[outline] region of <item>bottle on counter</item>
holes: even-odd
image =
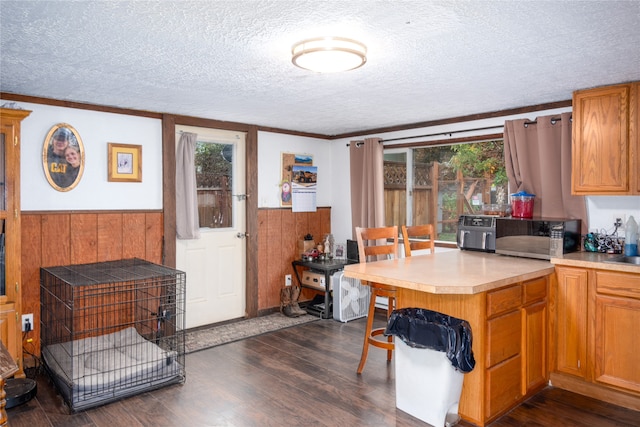
[[[638,225],[635,220],[633,216],[630,216],[625,226],[625,248],[624,252],[625,256],[638,256]]]

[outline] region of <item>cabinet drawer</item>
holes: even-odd
[[[487,389],[486,396],[486,404],[487,418],[492,418],[504,411],[512,407],[522,397],[521,390],[521,356],[516,356],[486,371],[486,385]]]
[[[487,293],[487,317],[490,317],[505,313],[519,307],[521,303],[521,285],[505,288]]]
[[[596,291],[601,294],[613,295],[640,299],[640,275],[636,274],[620,272],[604,271],[596,271]]]
[[[539,278],[523,283],[523,305],[526,305],[536,301],[541,300],[545,298],[547,293],[547,282],[546,278]]]
[[[519,353],[521,346],[521,315],[519,310],[496,318],[487,322],[487,367],[493,366]]]

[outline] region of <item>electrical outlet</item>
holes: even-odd
[[[28,332],[34,329],[34,325],[33,314],[23,314],[22,317],[22,331],[24,332]]]
[[[291,274],[287,274],[289,275],[285,275],[285,286],[291,286],[292,284],[292,278]]]

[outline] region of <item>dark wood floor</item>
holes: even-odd
[[[187,379],[186,384],[170,386],[86,411],[70,415],[67,408],[45,376],[38,376],[38,395],[26,404],[7,410],[11,427],[66,426],[360,426],[425,426],[428,425],[395,408],[394,365],[386,363],[384,350],[372,349],[364,373],[359,377],[355,372],[358,364],[364,327],[364,318],[344,324],[331,320],[318,321],[186,355]],[[549,387],[494,423],[490,427],[523,426],[640,426],[640,412],[635,412],[554,388]],[[473,425],[462,421],[459,426],[468,427]]]

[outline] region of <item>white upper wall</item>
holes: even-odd
[[[20,102],[19,107],[33,112],[21,123],[21,211],[60,210],[135,210],[162,209],[162,137],[160,120],[127,115]],[[62,192],[55,190],[46,179],[43,166],[43,147],[46,135],[53,126],[60,123],[66,123],[75,128],[82,140],[85,152],[85,165],[84,172],[77,186],[70,191]],[[108,182],[107,175],[108,150],[106,145],[110,143],[142,145],[142,182]]]
[[[333,193],[332,189],[336,189],[332,179],[335,170],[332,163],[332,143],[328,140],[260,131],[258,135],[258,208],[273,208],[280,207],[280,188],[282,173],[282,153],[303,154],[313,156],[313,166],[317,166],[317,186],[316,201],[317,207],[332,207]]]

